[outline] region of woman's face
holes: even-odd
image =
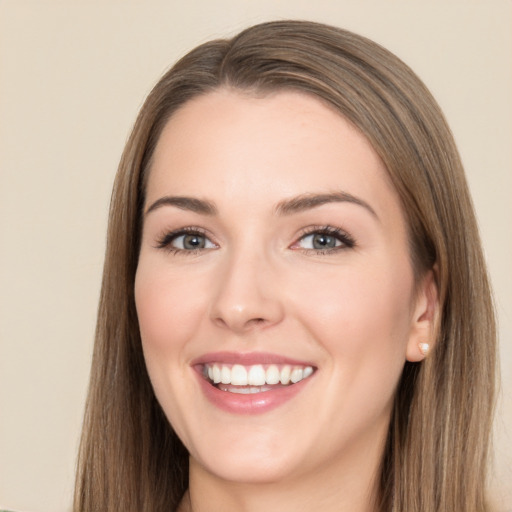
[[[223,88],[188,102],[166,125],[156,148],[147,186],[141,249],[135,284],[135,295],[145,360],[155,393],[171,424],[191,454],[192,464],[221,479],[250,482],[284,481],[328,469],[359,471],[378,465],[387,431],[394,392],[406,358],[417,361],[422,357],[417,346],[429,331],[428,307],[430,279],[415,293],[404,215],[384,167],[367,140],[343,118],[315,98],[295,92],[282,92],[259,98]]]

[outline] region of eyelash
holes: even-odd
[[[294,249],[309,254],[313,253],[316,255],[328,255],[343,250],[354,248],[356,244],[355,240],[345,231],[339,228],[328,225],[323,226],[311,226],[303,229],[300,235],[291,247],[297,244],[306,237],[314,234],[327,235],[336,238],[342,245],[326,249],[308,249],[298,248]],[[167,232],[157,240],[156,248],[166,250],[172,254],[179,254],[194,255],[206,249],[202,248],[187,250],[174,247],[170,244],[180,236],[189,235],[196,235],[202,237],[208,238],[207,233],[200,228],[194,227],[185,227],[173,231]]]
[[[340,251],[354,248],[356,245],[354,238],[345,231],[336,227],[328,225],[322,226],[310,226],[304,229],[301,234],[293,245],[297,245],[302,240],[306,237],[315,234],[326,235],[331,236],[341,242],[341,245],[332,248],[324,249],[304,249],[298,248],[295,250],[299,250],[307,254],[324,255],[331,255]]]
[[[179,253],[189,255],[194,255],[205,249],[199,248],[191,250],[187,250],[174,247],[171,244],[173,241],[181,236],[188,235],[194,235],[206,238],[209,238],[206,232],[200,228],[194,227],[185,227],[173,231],[167,232],[157,240],[157,248],[166,250],[172,254],[177,254]]]

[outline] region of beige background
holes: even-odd
[[[0,470],[0,507],[36,512],[62,512],[69,509],[76,452],[88,376],[104,246],[108,202],[115,169],[127,134],[145,95],[164,70],[182,53],[209,38],[231,34],[254,22],[278,18],[305,18],[332,23],[369,36],[395,52],[423,78],[440,102],[451,125],[467,169],[494,286],[500,325],[503,386],[497,424],[495,489],[503,508],[512,508],[512,72],[512,2],[504,0],[459,1],[363,0],[209,1],[205,0],[173,1],[22,1],[0,2]]]

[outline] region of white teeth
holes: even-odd
[[[264,369],[262,365],[255,365],[251,366],[248,374],[248,384],[254,386],[263,386],[266,382],[266,374]]]
[[[270,390],[270,388],[260,387],[248,387],[250,386],[243,387],[239,387],[231,386],[224,389],[222,390],[227,391],[232,393],[241,394],[253,394],[263,392]]]
[[[304,368],[303,373],[303,379],[304,379],[310,376],[313,372],[313,368],[310,366],[308,366]]]
[[[273,386],[280,383],[284,386],[291,384],[295,384],[311,376],[314,371],[312,366],[293,366],[286,364],[280,369],[278,365],[272,364],[266,369],[262,364],[257,364],[250,366],[244,366],[240,364],[229,366],[228,364],[206,364],[203,369],[203,375],[215,384],[238,386],[245,386],[244,390],[239,393],[258,393],[262,391],[261,387],[266,385]]]
[[[284,366],[280,374],[280,380],[281,384],[286,385],[290,382],[291,369],[290,366]]]
[[[279,384],[284,385],[294,384],[309,377],[314,373],[314,369],[310,366],[302,367],[287,365],[280,367],[274,364],[270,365],[266,368],[260,364],[249,366],[248,367],[238,364],[231,366],[224,364],[216,364],[207,364],[203,369],[203,375],[215,384],[238,386],[251,386],[247,392],[255,393],[260,391],[254,391],[265,385],[275,385]]]
[[[245,386],[248,384],[248,380],[247,371],[244,366],[240,365],[234,365],[231,370],[231,379],[229,383],[240,386]]]
[[[229,367],[227,366],[222,366],[221,371],[221,383],[223,384],[227,384],[231,383],[231,371]]]
[[[272,385],[278,384],[280,381],[280,373],[279,369],[276,365],[272,365],[267,368],[265,379],[267,384]]]
[[[303,378],[303,370],[300,368],[294,368],[292,371],[290,379],[292,383],[296,383],[302,380]]]

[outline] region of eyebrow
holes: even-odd
[[[378,217],[375,211],[368,203],[361,199],[346,192],[339,191],[337,192],[316,194],[312,193],[301,195],[282,201],[276,205],[275,212],[279,215],[289,215],[301,212],[321,206],[325,204],[333,203],[348,202],[363,207],[378,220]],[[145,215],[164,206],[172,206],[200,214],[212,216],[218,213],[215,204],[207,200],[183,196],[163,196],[157,200],[146,210]]]
[[[361,199],[346,192],[340,191],[336,191],[338,192],[315,194],[305,194],[280,202],[276,207],[276,213],[283,215],[287,215],[304,211],[321,206],[325,204],[331,203],[348,202],[363,207],[377,219],[379,219],[375,211],[368,203]]]
[[[145,212],[146,215],[155,210],[163,206],[173,206],[183,210],[186,210],[205,215],[217,215],[217,207],[211,202],[206,200],[182,196],[164,196],[155,201]]]

